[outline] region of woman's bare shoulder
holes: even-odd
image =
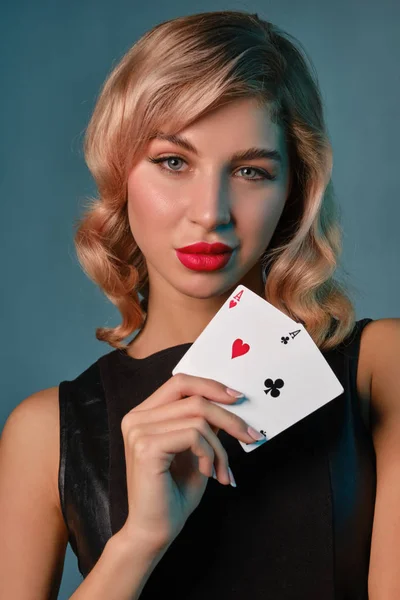
[[[3,431],[9,430],[18,431],[21,436],[25,435],[31,444],[35,444],[37,452],[42,457],[41,464],[48,478],[49,492],[53,498],[55,504],[61,511],[58,487],[58,476],[60,452],[59,443],[60,426],[59,421],[59,386],[54,386],[36,392],[27,397],[17,405],[9,415]]]
[[[25,598],[56,598],[62,576],[65,553],[68,541],[68,530],[60,508],[58,484],[59,443],[58,386],[36,392],[19,403],[8,416],[1,435],[0,444],[0,556],[0,577],[3,596],[9,598],[19,597],[23,585]]]
[[[380,416],[398,415],[399,411],[398,393],[396,391],[398,387],[398,359],[400,347],[400,318],[384,318],[375,320],[367,324],[363,330],[360,345],[359,366],[357,380],[360,399],[366,406],[370,404],[371,414],[381,422]]]

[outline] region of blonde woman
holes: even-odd
[[[57,598],[67,541],[72,545],[84,580],[72,596],[72,600],[184,599],[363,600],[391,600],[400,597],[400,431],[400,319],[357,320],[346,287],[335,278],[341,250],[341,227],[331,179],[332,157],[316,75],[298,41],[269,22],[243,11],[223,11],[192,15],[164,22],[150,30],[127,52],[105,81],[86,132],[85,157],[98,188],[76,230],[76,248],[84,270],[121,312],[122,322],[115,328],[98,328],[97,337],[112,348],[75,379],[27,397],[9,416],[2,435],[0,461],[0,599],[41,600]],[[170,376],[173,368],[240,282],[305,326],[345,388],[342,395],[247,455],[236,441],[252,442],[255,436],[246,422],[209,400],[227,404],[236,400],[219,381],[184,375]],[[179,249],[203,241],[203,255],[191,260]],[[123,340],[138,331],[128,344]]]

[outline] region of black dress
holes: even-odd
[[[323,354],[344,388],[344,393],[250,453],[245,453],[236,439],[220,429],[218,436],[227,451],[238,488],[225,486],[210,477],[203,498],[150,576],[141,594],[141,600],[158,599],[165,594],[177,600],[232,599],[239,600],[368,600],[367,583],[376,486],[375,454],[371,435],[362,420],[356,382],[361,331],[372,319],[367,318],[357,321],[352,334],[336,348]],[[114,350],[100,358],[74,380],[61,382],[59,389],[60,417],[60,456],[59,485],[60,499],[71,546],[77,557],[80,571],[84,578],[96,563],[108,539],[122,527],[128,514],[125,461],[121,424],[122,417],[151,394],[171,376],[172,369],[192,344],[188,343],[162,350],[144,359],[134,359],[123,351]]]

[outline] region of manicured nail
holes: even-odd
[[[228,387],[227,386],[226,391],[230,396],[237,398],[244,397],[244,394],[235,390],[232,389]]]
[[[249,434],[254,440],[258,441],[262,439],[265,439],[265,436],[250,426],[249,426],[247,430]]]
[[[237,487],[233,474],[229,466],[228,469],[230,480],[230,485],[234,487]]]

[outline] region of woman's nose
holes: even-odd
[[[197,188],[196,193],[192,198],[188,211],[188,215],[191,221],[198,223],[205,231],[214,229],[220,225],[227,224],[231,221],[232,199],[226,187],[220,182],[213,182],[206,184],[204,181],[200,189]]]

